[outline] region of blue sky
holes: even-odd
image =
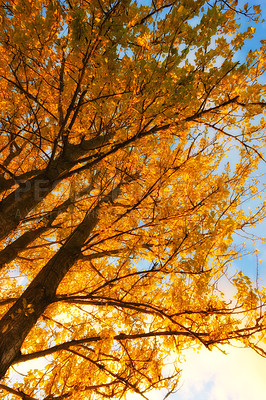
[[[180,382],[182,386],[178,392],[169,397],[169,400],[191,400],[195,399],[200,400],[262,400],[266,398],[266,382],[265,378],[266,364],[266,360],[258,355],[250,349],[241,349],[234,347],[226,347],[227,356],[217,350],[210,352],[203,348],[199,353],[188,351],[186,355],[187,360],[183,365],[183,374]],[[251,48],[253,50],[260,47],[260,40],[266,40],[266,22],[256,24],[256,31],[253,38],[249,40],[241,51],[237,54],[239,61],[244,61],[246,55]],[[245,274],[254,277],[256,272],[256,255],[246,257],[236,263],[235,267],[243,269]],[[262,260],[260,265],[261,284],[266,286],[266,244],[260,243],[256,246],[259,250],[258,258]],[[261,236],[266,236],[266,221],[264,221],[252,232]],[[250,6],[260,4],[263,17],[266,21],[266,2],[253,1],[249,1]],[[266,166],[261,163],[259,172],[266,173]],[[243,5],[246,1],[239,0],[239,4]],[[262,77],[260,82],[265,83],[264,77]],[[151,397],[154,400],[158,397]],[[266,183],[266,177],[263,182]],[[247,21],[243,26],[248,24]]]
[[[175,393],[168,397],[169,400],[251,400],[262,400],[266,398],[266,382],[264,370],[266,372],[266,359],[262,358],[250,349],[240,349],[236,347],[223,347],[227,355],[218,350],[209,351],[205,349],[200,350],[198,353],[190,349],[184,354],[186,360],[178,366],[184,370],[180,380],[180,389]],[[240,61],[244,61],[246,55],[250,49],[257,49],[260,45],[260,40],[266,39],[266,23],[260,23],[256,25],[256,31],[254,36],[237,55]],[[238,261],[232,267],[244,269],[245,274],[247,274],[254,278],[256,271],[256,256],[250,256]],[[266,244],[259,244],[260,253],[258,257],[262,259],[260,266],[260,273],[265,282],[262,282],[266,287]],[[266,234],[266,220],[252,232],[262,236]],[[165,393],[158,391],[154,391],[148,396],[152,400],[163,400]],[[266,21],[266,0],[261,5],[263,17]],[[137,400],[136,394],[127,396],[127,400]],[[40,360],[30,363],[30,368],[35,369],[35,362],[39,366]],[[261,163],[260,172],[266,172],[266,167]],[[259,3],[253,0],[248,3],[252,6]],[[239,0],[239,4],[243,4],[247,1]]]
[[[218,350],[209,351],[205,349],[200,350],[198,353],[189,348],[185,354],[186,361],[178,366],[184,370],[180,381],[180,387],[178,391],[167,398],[171,400],[240,400],[262,400],[266,398],[266,382],[265,378],[266,364],[266,360],[258,355],[250,349],[244,349],[236,346],[221,347],[226,351],[226,355]],[[253,38],[247,41],[244,47],[237,53],[236,59],[244,63],[247,54],[250,49],[254,50],[260,47],[260,40],[266,40],[266,22],[255,24],[256,31]],[[248,275],[252,278],[256,277],[257,261],[255,255],[245,257],[241,260],[237,261],[232,265],[232,269],[242,269],[244,273]],[[266,286],[266,244],[259,243],[255,246],[259,249],[258,259],[263,260],[259,265],[259,271],[261,278],[260,284]],[[266,220],[257,227],[251,232],[259,236],[266,236]],[[148,396],[152,400],[162,400],[165,394],[164,392],[154,391]],[[262,1],[260,4],[263,18],[266,20],[266,2]],[[246,29],[250,22],[242,18],[241,23],[241,29]],[[259,173],[266,173],[266,166],[261,162]],[[259,4],[259,1],[252,0],[248,2],[250,6]],[[136,400],[136,395],[132,396],[128,396],[128,400]],[[239,0],[239,5],[242,6],[247,2],[244,0]],[[264,83],[264,77],[262,77],[259,82]],[[251,203],[247,205],[252,207],[256,206]],[[234,240],[238,241],[237,236]],[[266,177],[263,182],[266,183]]]

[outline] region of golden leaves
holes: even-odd
[[[36,2],[17,2],[11,10],[1,9],[5,29],[1,31],[2,48],[0,104],[2,105],[0,147],[1,185],[1,219],[9,229],[10,210],[16,210],[21,218],[1,245],[0,261],[8,250],[10,263],[1,270],[3,301],[0,305],[4,315],[8,307],[8,298],[20,297],[25,288],[38,281],[45,305],[42,310],[36,298],[24,297],[13,316],[24,316],[29,321],[35,312],[39,321],[31,326],[22,351],[37,358],[49,353],[46,369],[25,378],[27,390],[45,391],[45,395],[68,396],[78,399],[94,393],[97,398],[123,396],[126,390],[145,391],[153,387],[168,386],[162,375],[165,353],[175,351],[180,356],[184,348],[195,342],[209,346],[241,335],[242,312],[249,313],[248,323],[251,328],[258,315],[255,309],[263,297],[245,276],[236,276],[231,281],[237,290],[236,298],[227,303],[222,299],[220,284],[230,265],[242,252],[232,246],[235,233],[265,217],[265,203],[258,212],[241,209],[241,202],[260,195],[259,179],[253,179],[265,141],[262,96],[266,90],[255,80],[265,71],[264,48],[249,55],[248,66],[233,62],[234,53],[255,30],[251,25],[246,32],[238,32],[233,9],[210,8],[202,1],[182,1],[170,6],[162,0],[143,6],[121,2]],[[15,318],[0,327],[3,335],[20,331]],[[87,217],[91,224],[82,224]],[[75,237],[74,246],[67,247]]]

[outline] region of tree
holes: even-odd
[[[171,393],[176,387],[180,373],[178,368],[168,376],[164,367],[166,355],[174,353],[179,357],[188,346],[205,346],[209,349],[236,340],[264,355],[262,343],[265,329],[265,293],[240,271],[236,274],[230,272],[230,263],[243,253],[233,242],[235,232],[243,232],[265,217],[264,201],[253,211],[244,211],[243,202],[260,194],[260,181],[254,175],[263,156],[265,133],[263,87],[257,79],[265,72],[264,41],[260,50],[250,51],[244,64],[237,62],[234,55],[255,32],[251,23],[245,32],[237,27],[238,15],[258,23],[260,16],[260,7],[237,6],[237,1],[174,0],[170,1],[158,0],[142,5],[125,0],[62,1],[58,0],[9,0],[1,3],[1,48],[0,229],[1,242],[0,255],[1,274],[0,367],[2,399],[9,393],[24,399],[81,399],[122,398],[129,390],[146,397],[151,388],[165,388]],[[11,366],[40,358],[40,368],[15,378]],[[222,279],[225,275],[235,287],[235,296],[229,301],[222,294]]]

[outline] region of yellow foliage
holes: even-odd
[[[144,5],[126,0],[114,2],[102,1],[17,0],[4,2],[0,8],[0,76],[0,281],[1,287],[0,310],[0,377],[5,379],[0,399],[5,399],[6,393],[32,398],[55,398],[84,399],[123,398],[129,391],[145,396],[153,388],[172,390],[179,384],[180,371],[177,367],[170,377],[165,376],[167,356],[175,354],[176,363],[182,359],[185,349],[191,346],[211,348],[236,339],[251,347],[265,328],[264,313],[266,293],[241,272],[235,273],[233,267],[249,250],[250,246],[237,247],[234,242],[235,236],[258,224],[265,216],[265,201],[260,197],[264,187],[257,174],[265,142],[265,88],[259,81],[265,70],[265,41],[257,51],[251,51],[243,65],[235,61],[236,53],[255,32],[253,25],[244,32],[236,23],[237,12],[259,21],[260,7],[238,9],[217,1],[214,7],[204,0],[181,0],[170,4],[161,0]],[[19,377],[17,382],[9,375],[11,365],[38,359],[38,368]],[[232,286],[233,294],[228,302],[223,291],[225,278]],[[257,204],[245,206],[247,201],[256,198]]]

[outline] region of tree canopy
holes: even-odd
[[[264,356],[263,343],[265,332],[265,291],[242,272],[230,267],[244,252],[233,242],[237,232],[243,235],[266,216],[264,199],[251,211],[243,203],[259,195],[263,184],[256,172],[263,159],[265,140],[265,88],[260,79],[266,70],[265,41],[261,40],[261,49],[251,49],[245,61],[239,62],[239,52],[246,41],[254,35],[256,22],[260,22],[260,8],[231,0],[154,0],[143,4],[127,0],[7,0],[0,4],[0,106],[0,281],[1,285],[0,358],[1,398],[44,399],[86,399],[123,398],[128,391],[147,399],[150,390],[164,388],[170,393],[178,386],[181,366],[166,368],[167,357],[175,353],[177,362],[186,348],[204,346],[209,349],[237,340]],[[39,368],[18,374],[28,360],[39,360]],[[249,22],[246,29],[238,21],[239,16]],[[232,289],[223,293],[229,283]]]

